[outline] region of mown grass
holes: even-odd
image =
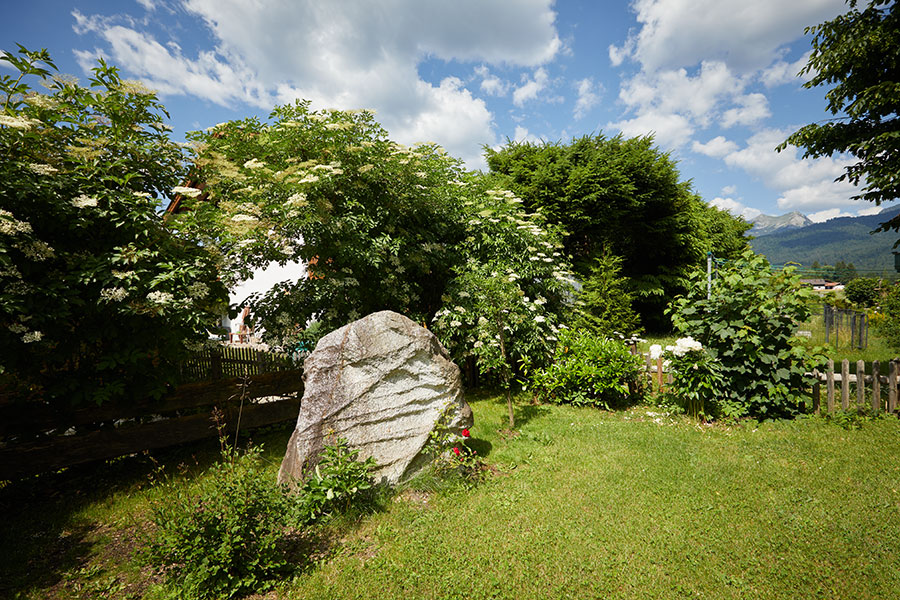
[[[612,413],[582,407],[518,405],[516,434],[505,430],[504,398],[487,394],[470,396],[477,422],[472,432],[478,450],[495,471],[477,487],[452,486],[437,493],[429,482],[416,482],[396,496],[387,509],[353,522],[336,522],[328,549],[310,566],[267,596],[293,598],[587,598],[887,598],[900,596],[900,463],[896,460],[900,423],[895,417],[865,421],[860,429],[846,430],[818,418],[730,427],[701,425],[645,407]],[[25,597],[88,597],[75,588],[126,586],[107,597],[156,596],[146,573],[124,552],[109,554],[117,535],[128,538],[143,521],[148,492],[139,473],[103,479],[103,468],[79,481],[60,480],[57,498],[33,496],[32,506],[3,507],[9,517],[2,542],[5,557],[0,594]],[[83,547],[70,553],[50,577],[29,569],[64,551],[66,532],[80,537]],[[270,446],[274,477],[279,452]],[[56,523],[48,527],[40,514]]]

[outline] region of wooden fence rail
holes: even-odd
[[[211,381],[184,383],[162,399],[73,408],[62,407],[39,402],[13,402],[0,404],[0,480],[8,480],[97,460],[112,458],[145,450],[157,449],[216,436],[218,431],[210,416],[214,409],[221,410],[226,431],[233,432],[239,424],[241,431],[297,419],[303,388],[302,371],[296,367],[290,370],[281,369],[239,377],[224,377]]]

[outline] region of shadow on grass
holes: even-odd
[[[0,563],[0,598],[33,597],[66,597],[65,582],[83,572],[98,555],[96,544],[107,525],[82,514],[92,506],[112,506],[117,496],[140,494],[150,486],[151,476],[158,466],[180,477],[191,478],[209,467],[221,456],[218,440],[209,439],[173,448],[137,454],[68,468],[60,471],[0,484],[0,510],[5,522],[0,531],[0,554],[5,558]],[[242,434],[241,445],[252,438],[254,445],[264,445],[263,457],[274,464],[279,463],[294,423],[281,426],[255,430],[249,437]],[[127,520],[132,515],[120,514],[113,517]]]

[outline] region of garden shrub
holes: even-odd
[[[739,259],[718,270],[708,298],[706,272],[699,269],[692,277],[692,286],[686,296],[676,298],[670,308],[674,324],[678,331],[699,341],[722,366],[725,383],[720,408],[729,417],[749,416],[762,419],[794,416],[802,409],[806,392],[813,384],[812,378],[804,374],[811,370],[818,359],[793,335],[798,325],[809,317],[809,301],[813,292],[801,286],[792,267],[774,273],[765,258],[748,251]]]
[[[873,307],[877,305],[881,297],[881,281],[875,278],[859,277],[848,282],[845,286],[844,291],[846,299],[855,306],[867,308]]]
[[[727,405],[722,405],[725,382],[722,366],[701,344],[691,337],[677,339],[675,346],[667,346],[664,355],[667,360],[668,371],[672,376],[672,381],[667,387],[667,392],[681,409],[694,418],[711,419],[730,412]],[[659,355],[660,346],[651,346],[651,358],[656,359]]]
[[[567,330],[561,330],[552,361],[546,367],[535,369],[530,374],[530,381],[536,398],[542,401],[573,404],[577,406],[586,405],[610,408],[624,405],[629,399],[628,383],[636,381],[638,372],[638,358],[632,355],[622,342],[598,336],[587,330]]]
[[[278,485],[271,469],[262,460],[259,447],[227,459],[227,454],[193,485],[171,479],[160,479],[155,484],[160,497],[151,507],[151,522],[155,525],[148,538],[144,558],[152,565],[163,570],[168,591],[178,598],[227,598],[268,589],[290,568],[285,555],[284,539],[290,529],[316,522],[324,515],[351,508],[373,488],[370,472],[374,464],[371,458],[363,462],[357,461],[357,451],[349,451],[345,440],[339,440],[336,445],[326,447],[314,476],[298,486]]]

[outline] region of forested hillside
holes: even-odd
[[[793,230],[774,233],[754,239],[751,243],[755,251],[766,256],[772,264],[781,264],[791,261],[807,266],[816,261],[821,264],[834,264],[839,261],[851,263],[860,271],[879,271],[894,273],[894,259],[891,248],[900,236],[895,232],[870,233],[882,223],[900,213],[900,206],[875,215],[839,218]]]

